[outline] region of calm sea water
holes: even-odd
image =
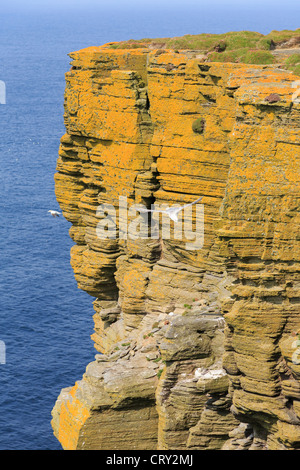
[[[81,48],[129,38],[163,37],[204,32],[218,33],[234,30],[254,30],[266,33],[273,29],[296,29],[300,11],[262,9],[258,12],[250,9],[196,7],[188,8],[186,1],[184,7],[146,8],[129,8],[125,10],[92,9],[81,12],[75,10],[28,13],[0,14],[0,80],[5,81],[7,89],[7,105],[0,105],[1,124],[0,155],[0,340],[6,343],[6,364],[0,364],[0,450],[54,450],[62,448],[53,435],[50,423],[52,409],[61,388],[72,385],[81,377],[88,362],[94,359],[95,352],[90,336],[93,332],[93,316],[92,298],[77,288],[69,261],[69,251],[72,244],[68,234],[70,224],[62,218],[56,219],[47,214],[48,209],[59,209],[55,198],[53,176],[55,169],[60,136],[64,133],[63,114],[64,73],[70,68],[67,53]]]

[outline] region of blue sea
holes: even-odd
[[[128,2],[118,6],[115,2],[98,2],[97,7],[90,2],[83,10],[78,1],[64,9],[62,4],[47,6],[47,2],[27,10],[27,2],[19,2],[18,8],[0,12],[0,79],[6,83],[6,104],[0,104],[0,176],[0,341],[6,344],[5,364],[0,364],[0,450],[60,450],[61,446],[54,436],[50,425],[52,409],[61,389],[72,385],[81,378],[87,364],[94,359],[96,352],[90,337],[93,332],[93,298],[78,289],[71,269],[69,252],[72,245],[68,232],[70,225],[64,218],[53,218],[46,212],[50,209],[59,209],[54,192],[54,176],[60,137],[64,134],[63,114],[64,74],[69,68],[68,52],[108,42],[134,38],[179,36],[184,34],[221,33],[229,31],[254,30],[266,34],[274,29],[295,29],[299,27],[299,6],[285,4],[282,8],[269,1],[259,7],[243,6],[225,1],[216,6],[213,2],[159,2],[154,0],[148,4]]]

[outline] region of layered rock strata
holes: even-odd
[[[223,364],[229,375],[233,390],[233,405],[232,410],[237,418],[252,425],[254,447],[257,438],[263,448],[274,450],[300,447],[299,395],[295,391],[299,384],[300,362],[297,356],[300,306],[299,285],[300,264],[299,213],[300,178],[299,127],[299,105],[291,105],[289,84],[284,80],[276,84],[264,83],[241,87],[236,93],[238,104],[236,109],[237,119],[231,139],[231,162],[225,198],[223,202],[222,219],[218,234],[222,243],[222,252],[226,258],[226,271],[231,277],[231,299],[223,304],[223,311],[226,324],[226,343]],[[280,97],[273,107],[265,105],[266,90]]]
[[[85,49],[71,54],[71,70],[66,74],[65,117],[66,134],[62,136],[55,178],[56,196],[65,217],[71,224],[70,235],[75,243],[71,251],[71,263],[79,287],[94,297],[95,329],[92,337],[98,354],[75,386],[62,390],[53,410],[52,429],[64,449],[187,449],[296,448],[300,446],[299,405],[299,363],[295,357],[299,317],[299,142],[299,104],[292,101],[296,76],[273,67],[237,64],[203,63],[192,53],[148,49],[116,50],[103,47]],[[154,231],[138,207],[184,205],[200,198],[204,199],[182,215],[178,223],[171,222],[167,216],[157,220]]]

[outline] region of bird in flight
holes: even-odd
[[[61,213],[57,211],[51,210],[49,210],[48,213],[49,213],[54,217],[59,217],[59,216]]]
[[[202,196],[195,201],[187,204],[181,207],[168,207],[164,210],[160,209],[148,209],[142,208],[137,210],[142,213],[149,212],[158,212],[165,213],[175,222],[179,221],[178,220],[178,213],[182,210],[183,210],[187,207],[192,205],[200,201],[203,197],[204,196]]]

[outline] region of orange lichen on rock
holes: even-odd
[[[69,449],[149,449],[298,448],[300,396],[298,391],[299,367],[290,357],[292,331],[299,329],[299,207],[300,168],[299,163],[299,104],[292,101],[296,76],[273,66],[202,62],[192,51],[132,49],[111,49],[107,46],[86,49],[72,53],[71,70],[66,74],[65,117],[66,133],[61,139],[55,179],[56,196],[64,215],[72,224],[70,235],[76,244],[71,250],[71,263],[79,287],[94,297],[95,348],[100,353],[74,388],[62,391],[53,412],[53,429],[62,446]],[[202,196],[204,211],[192,206],[186,218],[190,220],[194,239],[190,239],[168,218],[156,219],[169,225],[169,234],[160,232],[151,238],[150,227],[136,236],[128,229],[141,227],[135,204],[142,204],[150,208],[154,201],[159,207],[188,204]],[[103,219],[113,229],[112,236],[99,237]],[[204,222],[204,242],[194,249],[192,244],[196,242]],[[240,426],[240,420],[250,424]]]
[[[57,437],[62,446],[66,450],[72,450],[76,448],[79,433],[90,415],[90,410],[85,406],[86,405],[75,396],[78,388],[78,383],[72,388],[64,392],[68,395],[68,399],[61,402],[57,401],[55,408],[55,418],[52,422],[53,429],[57,431]]]

